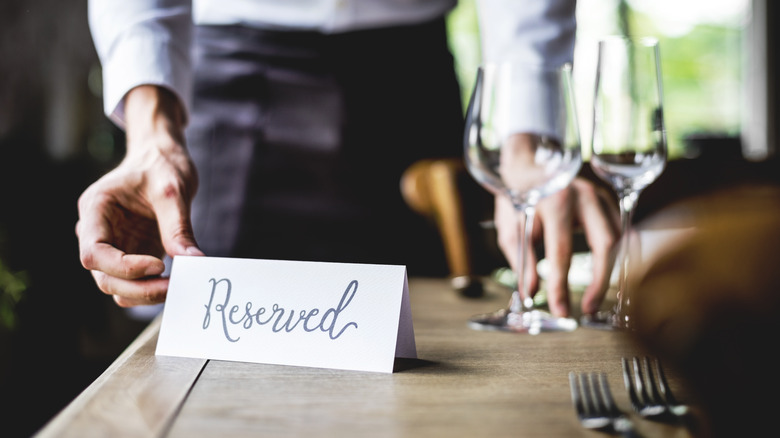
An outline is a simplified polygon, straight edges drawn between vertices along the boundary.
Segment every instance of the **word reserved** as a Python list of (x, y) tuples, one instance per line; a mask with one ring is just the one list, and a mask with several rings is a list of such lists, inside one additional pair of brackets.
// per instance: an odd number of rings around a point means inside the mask
[(395, 357), (417, 358), (405, 266), (178, 256), (173, 261), (168, 291), (156, 351), (158, 355), (365, 371), (392, 372)]
[[(217, 280), (213, 279), (208, 280), (212, 285), (203, 325), (204, 330), (208, 329), (211, 321), (212, 310), (220, 315), (222, 327), (225, 337), (230, 342), (236, 342), (241, 338), (230, 333), (231, 329), (237, 326), (244, 329), (250, 329), (254, 325), (261, 326), (270, 324), (271, 331), (276, 332), (286, 331), (291, 332), (297, 328), (307, 332), (321, 331), (329, 334), (330, 339), (334, 340), (338, 338), (350, 327), (358, 328), (358, 324), (353, 321), (342, 324), (338, 321), (341, 314), (349, 305), (357, 292), (358, 280), (352, 280), (347, 287), (336, 307), (327, 309), (318, 319), (320, 309), (301, 310), (298, 314), (294, 309), (287, 310), (275, 302), (269, 310), (265, 307), (260, 307), (255, 310), (253, 302), (246, 302), (242, 311), (240, 305), (231, 305), (231, 298), (232, 284), (228, 278)], [(220, 286), (223, 290), (224, 301), (218, 304), (212, 304)]]

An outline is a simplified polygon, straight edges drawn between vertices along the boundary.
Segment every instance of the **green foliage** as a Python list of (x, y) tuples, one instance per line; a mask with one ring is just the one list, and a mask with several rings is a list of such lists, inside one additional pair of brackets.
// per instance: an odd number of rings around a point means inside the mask
[(468, 102), (476, 75), (476, 71), (481, 61), (481, 51), (478, 20), (476, 10), (475, 0), (459, 0), (457, 7), (447, 16), (447, 24), (450, 47), (454, 57), (457, 75), (460, 82), (464, 112)]
[[(16, 305), (20, 302), (29, 284), (29, 279), (26, 271), (16, 272), (12, 272), (4, 263), (0, 257), (0, 330), (6, 330), (10, 331), (14, 329), (17, 323), (16, 311)], [(2, 243), (2, 237), (0, 232), (0, 243)]]
[(684, 137), (694, 134), (739, 135), (741, 122), (741, 71), (744, 60), (742, 54), (742, 29), (734, 27), (710, 25), (698, 25), (682, 36), (668, 37), (658, 30), (651, 19), (637, 12), (631, 12), (629, 28), (634, 35), (651, 35), (659, 38), (663, 76), (665, 116), (670, 155), (673, 158), (685, 155)]
[[(600, 7), (610, 5), (617, 27), (632, 35), (654, 36), (659, 39), (660, 45), (664, 93), (664, 111), (670, 158), (675, 159), (686, 155), (684, 139), (692, 134), (738, 135), (741, 127), (741, 87), (743, 59), (742, 50), (742, 29), (736, 26), (699, 24), (682, 36), (666, 36), (656, 25), (652, 18), (635, 11), (624, 0), (613, 3), (599, 3)], [(481, 57), (478, 20), (474, 0), (461, 0), (448, 18), (448, 31), (463, 95), (463, 105), (465, 110)], [(577, 84), (586, 93), (590, 92), (593, 84)], [(598, 34), (600, 29), (580, 29), (589, 34)], [(606, 16), (610, 16), (609, 11), (599, 11)]]

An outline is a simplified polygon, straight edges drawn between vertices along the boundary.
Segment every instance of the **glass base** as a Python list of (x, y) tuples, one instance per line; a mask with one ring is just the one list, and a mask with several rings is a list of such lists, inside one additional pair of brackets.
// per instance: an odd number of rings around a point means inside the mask
[(603, 311), (599, 311), (595, 313), (582, 315), (579, 322), (582, 327), (601, 330), (623, 330), (627, 329), (627, 326), (624, 322), (620, 320), (618, 315), (614, 309)]
[(544, 332), (569, 332), (575, 330), (578, 325), (576, 319), (556, 317), (548, 312), (536, 309), (519, 312), (514, 312), (509, 309), (499, 309), (496, 312), (473, 316), (468, 323), (470, 328), (475, 330), (492, 331), (503, 331), (517, 333), (526, 333), (534, 335)]

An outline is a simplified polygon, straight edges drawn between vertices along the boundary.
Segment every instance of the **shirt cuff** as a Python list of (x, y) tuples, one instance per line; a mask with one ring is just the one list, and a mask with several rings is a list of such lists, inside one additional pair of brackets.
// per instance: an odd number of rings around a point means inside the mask
[(123, 130), (126, 125), (125, 121), (124, 102), (126, 94), (132, 89), (141, 85), (154, 85), (167, 88), (176, 95), (182, 104), (185, 123), (189, 119), (192, 97), (192, 83), (191, 62), (188, 48), (176, 48), (164, 35), (160, 35), (149, 29), (140, 28), (132, 31), (123, 38), (122, 42), (114, 47), (110, 56), (103, 63), (103, 78), (104, 110), (107, 116)]
[(555, 67), (572, 62), (576, 35), (576, 0), (478, 0), (478, 13), (484, 63), (511, 60), (517, 60), (527, 63)]

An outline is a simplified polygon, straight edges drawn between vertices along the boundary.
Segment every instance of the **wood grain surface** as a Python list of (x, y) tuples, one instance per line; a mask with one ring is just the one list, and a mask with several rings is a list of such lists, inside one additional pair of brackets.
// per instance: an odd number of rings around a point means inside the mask
[[(465, 299), (453, 291), (445, 279), (418, 279), (410, 279), (410, 293), (419, 360), (397, 360), (395, 373), (389, 374), (219, 361), (205, 361), (153, 356), (159, 322), (152, 325), (111, 368), (42, 431), (41, 436), (279, 437), (527, 437), (600, 436), (604, 434), (584, 430), (577, 420), (570, 400), (568, 372), (606, 371), (619, 407), (629, 410), (620, 369), (620, 358), (641, 353), (625, 333), (580, 328), (570, 333), (544, 333), (537, 336), (470, 330), (465, 321), (474, 314), (496, 310), (507, 302), (507, 291), (490, 287), (484, 299)], [(684, 429), (636, 420), (645, 436), (690, 436)]]
[(170, 424), (207, 361), (199, 359), (154, 356), (160, 321), (157, 317), (107, 370), (36, 435), (42, 437), (71, 437), (78, 438), (101, 437), (157, 437), (165, 435)]

